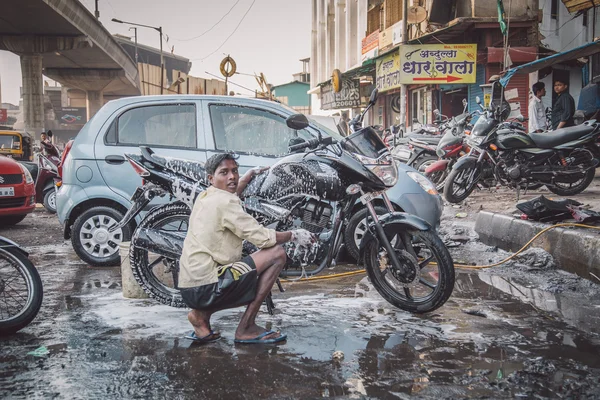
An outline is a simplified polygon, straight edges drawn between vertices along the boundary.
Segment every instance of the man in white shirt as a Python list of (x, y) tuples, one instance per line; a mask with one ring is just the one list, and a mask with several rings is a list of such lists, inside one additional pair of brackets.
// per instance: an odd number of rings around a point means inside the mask
[[(253, 217), (245, 212), (237, 193), (241, 192), (256, 172), (251, 170), (240, 179), (236, 159), (231, 153), (220, 153), (208, 159), (205, 166), (211, 186), (197, 198), (193, 207), (180, 261), (179, 287), (183, 300), (192, 309), (187, 317), (195, 330), (186, 338), (202, 343), (212, 342), (220, 338), (220, 334), (213, 331), (210, 325), (210, 317), (216, 311), (248, 305), (240, 321), (235, 334), (235, 343), (275, 343), (285, 340), (286, 336), (278, 331), (267, 330), (256, 325), (255, 319), (262, 303), (270, 292), (288, 257), (280, 244), (291, 241), (300, 247), (309, 245), (313, 239), (312, 235), (304, 229), (284, 232), (278, 232), (260, 225)], [(245, 239), (261, 249), (242, 259), (242, 244)]]
[(532, 87), (533, 96), (529, 104), (529, 110), (528, 114), (529, 120), (528, 132), (543, 132), (548, 129), (548, 125), (544, 106), (541, 98), (546, 95), (545, 84), (542, 82), (537, 82)]

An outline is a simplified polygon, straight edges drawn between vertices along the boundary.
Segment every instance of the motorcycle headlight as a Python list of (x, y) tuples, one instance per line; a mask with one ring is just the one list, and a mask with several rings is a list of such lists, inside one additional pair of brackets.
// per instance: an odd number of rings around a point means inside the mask
[(432, 195), (436, 195), (439, 193), (438, 192), (434, 184), (418, 172), (410, 171), (412, 172), (407, 172), (407, 175), (417, 183), (423, 190)]
[(398, 169), (397, 162), (391, 155), (382, 159), (377, 160), (372, 158), (353, 153), (353, 155), (381, 180), (385, 186), (390, 187), (394, 186), (398, 180)]
[(27, 168), (21, 164), (19, 164), (22, 170), (25, 177), (25, 180), (26, 184), (30, 184), (34, 182), (34, 181), (31, 174)]

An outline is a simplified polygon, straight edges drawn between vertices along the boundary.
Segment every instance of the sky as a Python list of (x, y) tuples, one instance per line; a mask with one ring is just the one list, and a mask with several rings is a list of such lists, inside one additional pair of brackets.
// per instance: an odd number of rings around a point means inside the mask
[[(238, 72), (249, 74), (263, 72), (269, 83), (276, 85), (292, 81), (292, 74), (302, 71), (302, 64), (299, 60), (310, 56), (311, 0), (103, 0), (99, 0), (100, 21), (110, 33), (133, 36), (133, 30), (129, 31), (129, 26), (112, 22), (112, 18), (154, 26), (161, 26), (170, 41), (162, 43), (164, 50), (169, 51), (174, 46), (174, 53), (190, 59), (192, 63), (191, 75), (211, 79), (205, 72), (220, 76), (219, 65), (226, 54), (230, 54), (236, 62)], [(21, 76), (19, 56), (0, 50), (0, 75), (2, 90), (2, 101), (18, 105)], [(159, 48), (159, 35), (154, 29), (138, 28), (138, 42), (153, 47)], [(236, 75), (229, 80), (253, 90), (258, 88), (255, 77)], [(95, 0), (79, 0), (93, 13)], [(252, 94), (234, 85), (231, 89), (243, 94)]]

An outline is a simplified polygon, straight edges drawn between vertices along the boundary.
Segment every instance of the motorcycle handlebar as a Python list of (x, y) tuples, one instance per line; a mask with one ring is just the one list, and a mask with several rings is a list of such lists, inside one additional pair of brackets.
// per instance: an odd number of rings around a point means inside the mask
[(300, 143), (295, 145), (289, 146), (289, 151), (291, 152), (304, 149), (307, 148), (315, 148), (320, 144), (327, 146), (336, 142), (334, 138), (332, 137), (326, 137), (321, 139), (320, 141), (316, 138), (307, 140), (303, 143)]

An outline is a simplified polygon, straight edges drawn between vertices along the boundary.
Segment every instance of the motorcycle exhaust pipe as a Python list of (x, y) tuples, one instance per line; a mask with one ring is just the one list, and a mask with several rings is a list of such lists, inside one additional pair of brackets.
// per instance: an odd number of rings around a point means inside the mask
[(136, 233), (132, 241), (132, 245), (138, 248), (144, 249), (148, 251), (168, 258), (177, 260), (181, 257), (185, 236), (184, 235), (162, 230), (143, 228), (136, 231)]

